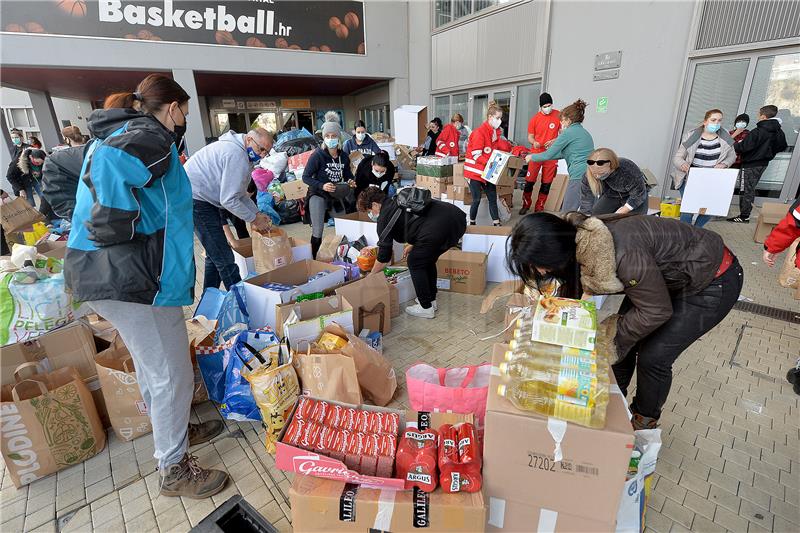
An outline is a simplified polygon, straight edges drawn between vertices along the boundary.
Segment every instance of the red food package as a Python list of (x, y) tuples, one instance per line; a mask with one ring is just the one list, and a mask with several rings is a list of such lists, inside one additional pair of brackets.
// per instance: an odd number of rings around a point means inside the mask
[(348, 435), (348, 439), (345, 446), (345, 453), (355, 455), (360, 455), (363, 453), (364, 445), (364, 434), (355, 432), (357, 433), (351, 433)]
[(399, 428), (399, 417), (397, 413), (384, 413), (384, 420), (383, 427), (381, 433), (390, 434), (396, 436), (398, 432)]
[(458, 430), (450, 424), (444, 424), (439, 429), (438, 452), (438, 464), (441, 470), (446, 465), (459, 463), (458, 440)]
[(353, 408), (346, 408), (340, 421), (340, 429), (351, 431), (351, 432), (356, 430), (357, 419), (358, 415), (358, 411)]
[(324, 439), (324, 447), (330, 452), (340, 452), (344, 453), (345, 450), (346, 438), (347, 437), (343, 431), (335, 428), (327, 428), (327, 430)]
[(325, 425), (332, 428), (340, 428), (344, 414), (345, 408), (338, 405), (331, 404), (328, 407), (327, 411), (325, 415)]
[(338, 460), (344, 463), (345, 459), (345, 454), (341, 452), (331, 451), (327, 454), (330, 458)]
[(377, 459), (377, 469), (376, 476), (386, 478), (391, 478), (393, 473), (395, 460), (393, 457), (379, 456)]
[(353, 431), (363, 432), (367, 431), (370, 425), (371, 421), (370, 412), (363, 410), (357, 410), (354, 419), (354, 424)]
[(405, 489), (417, 487), (426, 492), (432, 492), (437, 486), (437, 444), (438, 435), (436, 431), (429, 429), (421, 431), (411, 429), (405, 431), (397, 448), (396, 460), (397, 472), (396, 477), (405, 480)]
[(360, 463), (361, 457), (360, 455), (350, 454), (346, 454), (344, 462), (346, 466), (349, 470), (358, 471)]
[(360, 464), (359, 473), (363, 475), (375, 476), (377, 472), (377, 457), (373, 456), (362, 456)]
[(377, 434), (381, 433), (383, 429), (384, 417), (384, 413), (378, 412), (370, 412), (370, 424), (368, 429), (361, 429), (366, 433), (373, 433)]
[(440, 479), (442, 490), (447, 493), (463, 492), (472, 493), (480, 491), (482, 484), (482, 477), (480, 467), (477, 463), (447, 465), (441, 472)]
[(307, 423), (301, 439), (299, 443), (300, 447), (309, 450), (315, 449), (319, 440), (323, 427), (322, 425), (311, 422), (312, 423)]
[(321, 424), (325, 422), (326, 418), (327, 411), (329, 407), (328, 403), (324, 401), (316, 401), (311, 414), (309, 418), (314, 421)]
[(459, 462), (463, 464), (474, 463), (480, 467), (481, 463), (481, 453), (480, 446), (477, 440), (476, 431), (473, 425), (469, 423), (463, 423), (458, 428), (458, 452)]
[(304, 396), (300, 396), (298, 400), (298, 404), (295, 413), (295, 417), (305, 420), (309, 419), (312, 413), (315, 406), (316, 401)]
[(394, 458), (396, 451), (396, 438), (394, 435), (382, 434), (380, 435), (375, 435), (376, 439), (375, 455), (390, 457)]
[(297, 445), (302, 437), (305, 424), (305, 420), (296, 417), (293, 418), (284, 435), (283, 442), (295, 446)]

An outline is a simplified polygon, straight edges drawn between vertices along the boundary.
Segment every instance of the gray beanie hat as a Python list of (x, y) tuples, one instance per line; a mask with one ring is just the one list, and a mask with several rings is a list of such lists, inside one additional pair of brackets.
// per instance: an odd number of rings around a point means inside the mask
[(330, 134), (335, 134), (340, 137), (341, 133), (341, 125), (337, 122), (333, 122), (329, 121), (324, 123), (323, 122), (322, 131), (323, 136)]

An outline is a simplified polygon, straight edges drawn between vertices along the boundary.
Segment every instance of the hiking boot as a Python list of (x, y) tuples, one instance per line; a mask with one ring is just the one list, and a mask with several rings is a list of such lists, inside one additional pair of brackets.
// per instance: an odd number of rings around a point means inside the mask
[(406, 307), (405, 312), (410, 315), (417, 317), (431, 319), (435, 318), (435, 311), (432, 306), (426, 309), (419, 304)]
[(638, 414), (639, 413), (633, 413), (633, 416), (631, 420), (632, 426), (634, 430), (638, 430), (655, 429), (658, 427), (658, 419), (653, 418)]
[(189, 445), (190, 447), (207, 442), (211, 440), (223, 432), (225, 425), (221, 420), (216, 419), (198, 424), (189, 423), (188, 432)]
[(749, 223), (750, 219), (748, 216), (748, 218), (744, 218), (740, 216), (729, 218), (727, 220), (728, 222), (741, 223)]
[(528, 207), (524, 207), (520, 209), (519, 214), (519, 215), (523, 216), (528, 213), (529, 209)]
[(229, 474), (221, 470), (203, 469), (197, 464), (197, 457), (186, 454), (180, 462), (168, 466), (161, 474), (160, 495), (173, 497), (181, 496), (193, 499), (201, 499), (209, 497), (223, 490), (229, 478)]

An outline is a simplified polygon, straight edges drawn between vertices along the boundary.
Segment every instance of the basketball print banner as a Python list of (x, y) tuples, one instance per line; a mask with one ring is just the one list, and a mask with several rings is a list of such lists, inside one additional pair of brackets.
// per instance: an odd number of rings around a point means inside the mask
[(365, 55), (364, 7), (361, 1), (235, 0), (223, 1), (164, 0), (4, 0), (0, 5), (0, 18), (3, 32), (108, 38), (296, 50)]

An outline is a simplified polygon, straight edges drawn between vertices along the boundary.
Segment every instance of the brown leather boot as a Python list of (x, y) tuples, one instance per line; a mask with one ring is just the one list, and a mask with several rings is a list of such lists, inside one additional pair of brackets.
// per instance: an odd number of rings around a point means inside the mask
[(221, 420), (216, 419), (198, 424), (189, 423), (188, 431), (189, 445), (190, 447), (207, 442), (211, 440), (223, 432), (225, 425)]
[(197, 463), (197, 457), (186, 454), (180, 462), (171, 465), (161, 472), (161, 481), (160, 494), (164, 496), (181, 496), (193, 499), (200, 499), (209, 497), (223, 490), (230, 476), (224, 471), (201, 468)]

